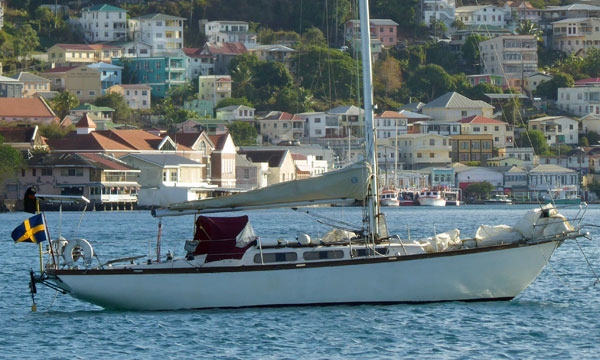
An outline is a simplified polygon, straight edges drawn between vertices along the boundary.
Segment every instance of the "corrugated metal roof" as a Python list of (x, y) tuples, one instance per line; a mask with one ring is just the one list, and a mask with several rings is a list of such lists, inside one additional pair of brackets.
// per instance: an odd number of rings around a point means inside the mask
[(494, 107), (483, 101), (479, 100), (472, 100), (456, 92), (449, 92), (435, 99), (423, 106), (423, 109), (428, 108), (492, 108)]

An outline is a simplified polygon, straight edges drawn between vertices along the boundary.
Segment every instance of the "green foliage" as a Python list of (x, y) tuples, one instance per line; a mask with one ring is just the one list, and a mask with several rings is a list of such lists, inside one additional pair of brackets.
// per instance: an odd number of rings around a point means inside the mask
[(586, 50), (586, 55), (583, 60), (582, 68), (582, 72), (586, 74), (591, 77), (600, 77), (600, 49), (595, 47), (591, 47)]
[(480, 67), (480, 56), (478, 44), (482, 41), (487, 40), (487, 39), (479, 35), (474, 34), (467, 37), (461, 49), (462, 53), (463, 59), (468, 68), (476, 72)]
[(572, 150), (573, 150), (573, 147), (570, 146), (565, 144), (560, 144), (557, 146), (555, 146), (550, 149), (550, 152), (554, 155), (565, 155)]
[(228, 130), (232, 137), (235, 145), (238, 146), (256, 145), (256, 141), (258, 134), (257, 130), (251, 123), (245, 122), (237, 121), (239, 122), (234, 122), (228, 125)]
[(451, 26), (455, 28), (457, 30), (462, 30), (466, 28), (466, 26), (460, 19), (456, 19), (452, 22)]
[(95, 105), (109, 107), (115, 110), (114, 117), (114, 122), (125, 122), (131, 117), (132, 111), (129, 107), (125, 98), (121, 94), (117, 93), (108, 93), (99, 97), (95, 101)]
[(521, 134), (519, 141), (519, 147), (533, 147), (535, 154), (540, 155), (549, 154), (549, 147), (544, 136), (542, 132), (538, 130), (530, 130)]
[(404, 0), (400, 1), (394, 0), (374, 0), (373, 2), (374, 6), (372, 7), (371, 14), (371, 18), (388, 18), (393, 20), (399, 24), (400, 29), (407, 30), (415, 29), (419, 24), (419, 20), (417, 16), (417, 10), (419, 7), (419, 0)]
[(411, 76), (408, 81), (408, 85), (412, 91), (412, 95), (430, 101), (453, 89), (455, 84), (454, 80), (442, 67), (432, 64), (419, 67)]
[(457, 73), (458, 69), (458, 59), (454, 52), (450, 50), (449, 44), (445, 42), (430, 42), (425, 45), (425, 49), (426, 59), (427, 64), (435, 64), (441, 66), (446, 71), (451, 74)]
[(302, 34), (302, 40), (299, 45), (302, 47), (310, 47), (314, 46), (323, 47), (327, 47), (327, 42), (325, 37), (322, 31), (315, 27), (311, 27)]
[(281, 111), (284, 111), (292, 113), (296, 113), (305, 112), (313, 110), (313, 97), (310, 92), (301, 87), (298, 88), (294, 87), (285, 87), (277, 93), (273, 107)]
[(572, 76), (568, 74), (563, 73), (559, 73), (554, 75), (552, 79), (547, 81), (544, 81), (539, 84), (534, 92), (535, 95), (550, 99), (557, 100), (557, 89), (560, 87), (572, 87), (574, 84), (574, 80)]
[(541, 40), (541, 36), (543, 35), (543, 32), (539, 29), (537, 25), (529, 20), (520, 23), (519, 24), (516, 30), (517, 34), (522, 35), (533, 35), (538, 41)]
[(4, 188), (5, 183), (12, 179), (16, 176), (18, 170), (23, 166), (24, 162), (23, 158), (20, 152), (12, 147), (4, 144), (4, 139), (0, 138), (0, 188)]
[(488, 197), (491, 192), (494, 188), (492, 184), (486, 181), (483, 182), (473, 183), (467, 186), (465, 190), (465, 194), (468, 198), (473, 197), (480, 199), (484, 199)]
[(249, 107), (253, 107), (253, 105), (247, 98), (243, 97), (239, 98), (227, 98), (222, 100), (217, 103), (216, 109), (218, 109), (229, 106), (236, 105), (244, 105)]
[(54, 111), (57, 116), (62, 119), (67, 115), (69, 110), (79, 105), (79, 101), (76, 96), (65, 90), (58, 95), (50, 101), (50, 105)]
[[(597, 133), (593, 131), (588, 131), (580, 138), (582, 142), (581, 143), (581, 144), (585, 146), (592, 145), (600, 145), (600, 134)], [(583, 143), (584, 138), (588, 143), (589, 144), (585, 145)]]
[(342, 99), (354, 99), (359, 88), (356, 83), (358, 75), (357, 67), (360, 70), (360, 64), (357, 65), (354, 61), (348, 54), (332, 49), (320, 47), (313, 47), (308, 50), (295, 56), (294, 61), (294, 65), (299, 76), (299, 85), (305, 89), (310, 90), (316, 97), (328, 99), (334, 101)]
[(287, 43), (292, 44), (300, 42), (301, 36), (297, 32), (293, 31), (274, 31), (266, 27), (261, 29), (257, 35), (257, 41), (262, 44), (270, 44)]
[(502, 105), (502, 111), (505, 121), (510, 124), (514, 125), (518, 125), (522, 123), (522, 118), (520, 117), (521, 103), (519, 99), (515, 98)]
[(75, 129), (74, 125), (67, 127), (62, 127), (57, 124), (49, 124), (45, 125), (39, 125), (40, 134), (45, 137), (51, 139), (59, 139), (64, 138), (67, 134)]
[(489, 98), (485, 94), (495, 93), (499, 94), (503, 93), (502, 88), (491, 84), (486, 82), (482, 82), (475, 86), (467, 89), (462, 94), (470, 99), (475, 100), (489, 101)]
[(588, 189), (593, 192), (598, 196), (600, 197), (600, 182), (596, 181), (595, 181), (588, 184)]
[(379, 96), (387, 97), (397, 92), (401, 88), (402, 82), (402, 73), (400, 61), (390, 56), (387, 56), (379, 60), (375, 63), (373, 70), (373, 84), (375, 96), (381, 95)]

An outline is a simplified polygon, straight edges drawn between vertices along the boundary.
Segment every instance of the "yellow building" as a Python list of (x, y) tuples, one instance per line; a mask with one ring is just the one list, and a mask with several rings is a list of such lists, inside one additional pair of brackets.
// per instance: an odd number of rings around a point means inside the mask
[(452, 135), (450, 140), (451, 144), (451, 150), (450, 154), (453, 162), (485, 161), (493, 156), (493, 136), (490, 134), (478, 134), (466, 135), (462, 134), (460, 135)]
[(199, 88), (198, 99), (212, 101), (215, 107), (219, 101), (227, 98), (231, 98), (232, 81), (230, 75), (207, 75), (205, 76), (199, 76)]
[(102, 95), (101, 83), (100, 78), (101, 73), (93, 69), (88, 68), (85, 64), (81, 66), (66, 67), (50, 69), (40, 75), (50, 80), (51, 91), (62, 91), (67, 90), (78, 98), (81, 103), (88, 102), (93, 102), (97, 97)]
[(495, 146), (500, 148), (513, 146), (514, 131), (508, 123), (478, 115), (465, 118), (458, 121), (461, 125), (461, 134), (490, 134), (493, 138)]
[(101, 61), (110, 63), (112, 58), (118, 58), (122, 57), (122, 50), (120, 47), (108, 45), (98, 44), (89, 45), (83, 44), (56, 44), (48, 49), (48, 61), (58, 67), (73, 66), (83, 64), (93, 64)]

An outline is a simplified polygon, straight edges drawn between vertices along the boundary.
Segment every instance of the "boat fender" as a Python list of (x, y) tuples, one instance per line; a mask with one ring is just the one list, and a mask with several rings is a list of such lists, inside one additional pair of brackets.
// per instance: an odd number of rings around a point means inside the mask
[(301, 234), (297, 239), (299, 244), (305, 246), (309, 245), (311, 243), (311, 239), (309, 235), (307, 234)]
[(62, 255), (67, 266), (72, 267), (76, 261), (78, 261), (80, 257), (83, 257), (83, 262), (85, 266), (90, 266), (92, 262), (92, 258), (94, 254), (93, 249), (90, 243), (84, 239), (81, 238), (69, 240), (66, 246), (64, 247)]

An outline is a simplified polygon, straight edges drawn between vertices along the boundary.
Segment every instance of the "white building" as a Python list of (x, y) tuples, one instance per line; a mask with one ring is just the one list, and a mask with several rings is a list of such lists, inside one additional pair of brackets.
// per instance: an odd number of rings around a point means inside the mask
[(470, 116), (477, 115), (481, 115), (485, 117), (492, 118), (494, 107), (486, 102), (479, 100), (472, 100), (456, 92), (449, 92), (433, 100), (422, 107), (422, 114), (429, 116), (434, 120), (441, 121), (457, 121)]
[(222, 120), (229, 122), (240, 121), (250, 122), (254, 121), (254, 117), (255, 109), (244, 105), (233, 105), (220, 108), (216, 110), (216, 115), (217, 119)]
[(459, 20), (466, 25), (488, 25), (500, 27), (506, 26), (504, 22), (505, 12), (503, 8), (490, 5), (480, 5), (478, 6), (463, 6), (455, 8), (455, 16), (457, 20)]
[(600, 114), (600, 79), (596, 78), (587, 79), (579, 80), (575, 82), (575, 87), (563, 88), (558, 88), (556, 106), (560, 109), (578, 116), (584, 116), (588, 114)]
[(188, 79), (192, 79), (202, 75), (210, 75), (214, 73), (214, 65), (213, 56), (205, 54), (202, 54), (202, 49), (198, 48), (182, 48), (184, 54), (185, 54), (187, 66), (188, 75)]
[(127, 11), (123, 9), (113, 6), (105, 4), (88, 7), (83, 9), (81, 14), (80, 23), (84, 30), (84, 36), (86, 40), (92, 42), (115, 41), (122, 41), (127, 39)]
[(504, 77), (521, 79), (538, 71), (537, 41), (533, 35), (510, 35), (493, 38), (489, 40), (483, 41), (479, 44), (479, 49), (481, 56), (482, 72), (486, 74), (506, 76)]
[(112, 45), (120, 47), (122, 50), (122, 57), (128, 58), (151, 57), (152, 55), (152, 46), (144, 42), (140, 41), (127, 41), (125, 42), (120, 42), (112, 43)]
[(455, 13), (456, 5), (455, 0), (421, 0), (421, 16), (422, 20), (427, 26), (431, 26), (434, 21), (441, 21), (449, 28), (455, 19)]
[(408, 124), (408, 120), (407, 116), (394, 111), (384, 111), (383, 113), (375, 116), (374, 120), (378, 139), (382, 139), (391, 137), (395, 137), (397, 135), (407, 134)]
[(538, 191), (543, 193), (547, 193), (554, 189), (558, 188), (567, 191), (577, 191), (579, 182), (579, 177), (576, 171), (556, 165), (548, 164), (541, 164), (532, 169), (528, 175), (529, 190)]
[(566, 18), (552, 23), (553, 31), (553, 48), (564, 52), (568, 54), (575, 54), (580, 56), (584, 56), (588, 48), (596, 48), (600, 47), (600, 19), (596, 18)]
[[(451, 162), (450, 154), (451, 146), (449, 137), (435, 134), (405, 134), (394, 138), (390, 138), (379, 141), (379, 145), (395, 149), (397, 140), (398, 156), (397, 162), (407, 165), (403, 168), (412, 169), (419, 169), (430, 166), (444, 166)], [(378, 154), (378, 158), (382, 158), (382, 154)]]
[(578, 144), (578, 121), (568, 117), (562, 116), (549, 116), (530, 120), (528, 121), (528, 130), (538, 130), (542, 132), (546, 138), (548, 145), (565, 144)]
[(152, 47), (152, 56), (157, 56), (175, 53), (179, 52), (183, 47), (183, 24), (184, 18), (162, 14), (150, 14), (129, 20), (129, 31), (132, 36), (132, 39), (142, 41), (148, 44)]
[(304, 137), (313, 138), (320, 138), (328, 136), (336, 136), (340, 134), (340, 130), (338, 118), (337, 116), (331, 116), (324, 112), (305, 112), (305, 113), (294, 114), (305, 121), (304, 126)]
[(257, 34), (249, 31), (249, 26), (248, 22), (240, 21), (228, 21), (224, 20), (205, 22), (205, 20), (200, 22), (203, 23), (204, 32), (208, 42), (216, 43), (235, 42), (243, 43), (248, 49), (254, 48), (257, 44)]
[(151, 87), (147, 85), (143, 84), (121, 84), (119, 85), (115, 85), (107, 89), (105, 93), (116, 93), (120, 94), (124, 97), (127, 102), (128, 106), (132, 109), (151, 109)]

